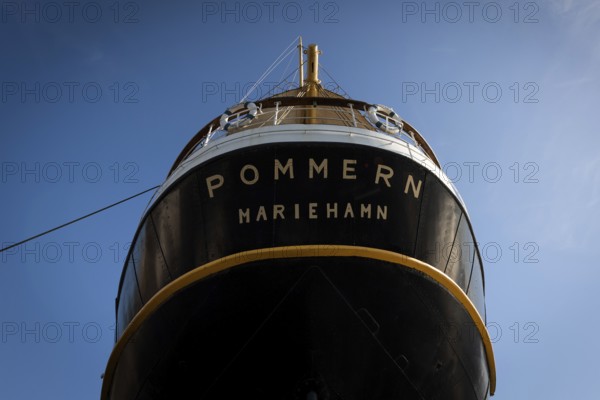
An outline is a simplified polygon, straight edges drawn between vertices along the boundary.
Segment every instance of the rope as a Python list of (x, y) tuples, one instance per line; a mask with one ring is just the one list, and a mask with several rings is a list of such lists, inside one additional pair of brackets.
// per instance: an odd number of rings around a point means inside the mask
[(261, 76), (257, 81), (249, 90), (244, 96), (239, 103), (243, 103), (246, 99), (262, 82), (289, 54), (296, 49), (294, 45), (298, 40), (299, 36), (297, 36), (284, 50), (267, 69)]
[(290, 66), (291, 62), (293, 59), (293, 57), (288, 57), (288, 62), (286, 66), (283, 70), (279, 79), (279, 82), (281, 82), (285, 74), (288, 70)]
[(134, 195), (114, 203), (95, 211), (53, 228), (8, 246), (4, 248), (0, 249), (0, 253), (10, 249), (21, 245), (32, 240), (40, 237), (60, 229), (77, 222), (99, 213), (120, 204), (142, 195), (157, 188), (161, 186), (159, 185), (145, 190)]
[[(294, 77), (298, 73), (298, 69), (295, 69), (295, 70), (291, 72), (281, 81), (270, 90), (263, 98), (270, 97), (275, 94), (276, 89), (280, 87), (282, 85), (286, 83), (288, 83), (288, 79), (293, 73)], [(304, 65), (304, 64), (305, 63), (301, 64)], [(285, 91), (285, 89), (282, 90)]]
[(288, 53), (280, 60), (276, 62), (278, 63), (274, 65), (265, 71), (265, 72), (246, 94), (241, 100), (240, 103), (243, 103), (246, 99), (267, 77), (287, 56), (292, 53), (294, 49), (292, 49), (288, 51)]
[(322, 63), (319, 63), (319, 65), (322, 69), (327, 75), (337, 86), (341, 91), (345, 94), (346, 98), (351, 98), (350, 96), (341, 86), (326, 69)]

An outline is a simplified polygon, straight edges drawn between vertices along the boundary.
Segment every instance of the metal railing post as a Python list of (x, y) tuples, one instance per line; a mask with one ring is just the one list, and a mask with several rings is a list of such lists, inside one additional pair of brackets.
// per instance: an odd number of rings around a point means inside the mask
[(213, 130), (212, 132), (213, 127), (212, 123), (209, 128), (209, 130), (206, 136), (206, 138), (202, 147), (206, 146), (210, 140), (212, 136)]
[(350, 108), (353, 121), (353, 125), (356, 129), (357, 125), (355, 115), (352, 103), (348, 103), (348, 105)]

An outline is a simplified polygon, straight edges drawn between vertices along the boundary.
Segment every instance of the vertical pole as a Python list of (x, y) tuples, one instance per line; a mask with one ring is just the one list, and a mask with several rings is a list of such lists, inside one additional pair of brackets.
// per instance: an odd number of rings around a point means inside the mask
[(318, 71), (319, 69), (318, 60), (320, 52), (316, 44), (310, 44), (308, 48), (308, 62), (307, 60), (308, 76), (307, 81), (310, 83), (316, 84), (320, 83), (318, 79)]
[(213, 130), (213, 125), (211, 124), (209, 128), (209, 130), (205, 138), (205, 141), (203, 145), (204, 147), (209, 142), (212, 137), (212, 132), (213, 134), (212, 128)]
[(302, 38), (300, 35), (299, 40), (298, 48), (299, 60), (299, 87), (301, 88), (304, 84), (304, 74), (303, 57), (303, 53)]
[[(320, 52), (316, 44), (309, 44), (307, 52), (308, 57), (307, 62), (307, 97), (318, 97), (318, 93), (320, 81), (318, 79), (318, 56)], [(307, 108), (307, 124), (317, 124), (317, 111), (316, 104), (314, 101), (312, 107)]]
[(348, 105), (350, 108), (353, 121), (353, 125), (356, 129), (357, 125), (355, 115), (352, 103), (348, 103)]

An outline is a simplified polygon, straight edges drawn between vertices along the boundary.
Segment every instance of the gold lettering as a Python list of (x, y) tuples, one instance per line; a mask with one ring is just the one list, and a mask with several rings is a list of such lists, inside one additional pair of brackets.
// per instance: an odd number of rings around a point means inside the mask
[(278, 217), (278, 215), (281, 219), (285, 219), (285, 218), (283, 214), (285, 208), (284, 205), (278, 204), (274, 204), (273, 207), (273, 220), (277, 219)]
[(422, 182), (420, 179), (415, 187), (415, 182), (413, 177), (412, 175), (408, 175), (408, 176), (405, 188), (404, 193), (407, 194), (409, 190), (409, 187), (412, 187), (413, 194), (414, 198), (418, 198), (420, 193)]
[(282, 165), (278, 159), (275, 159), (274, 178), (275, 180), (279, 180), (279, 172), (281, 172), (284, 176), (289, 169), (290, 173), (290, 179), (294, 179), (293, 160), (292, 158), (288, 159), (285, 166), (282, 166)]
[[(256, 183), (258, 181), (259, 177), (259, 173), (256, 167), (250, 164), (248, 164), (243, 167), (242, 168), (240, 172), (240, 178), (244, 184), (248, 185), (252, 185)], [(253, 178), (251, 179), (246, 179), (246, 171), (248, 171), (249, 170), (253, 172)]]
[(224, 183), (224, 179), (222, 175), (218, 174), (206, 178), (206, 182), (209, 195), (210, 199), (214, 197), (214, 190), (221, 187)]
[(326, 179), (328, 178), (328, 160), (326, 157), (318, 166), (316, 163), (314, 159), (310, 157), (309, 162), (309, 179), (313, 179), (314, 174), (313, 173), (315, 170), (317, 174), (319, 174), (323, 171), (323, 178)]
[(239, 209), (239, 224), (248, 223), (250, 222), (250, 209), (248, 208), (246, 208), (246, 210)]
[(299, 204), (297, 203), (295, 204), (294, 205), (294, 216), (297, 221), (300, 217), (299, 208)]
[(380, 207), (382, 206), (378, 205), (377, 206), (377, 217), (378, 221), (380, 219), (387, 220), (387, 206)]
[(371, 217), (371, 204), (367, 204), (367, 205), (361, 203), (361, 218), (365, 218), (365, 214), (369, 220)]
[(350, 173), (354, 173), (355, 171), (354, 165), (356, 164), (356, 160), (347, 159), (343, 159), (343, 179), (356, 179), (356, 175), (350, 175)]
[(267, 220), (267, 218), (266, 211), (264, 206), (260, 206), (257, 215), (256, 220), (257, 222), (261, 220), (261, 219), (265, 221)]
[(319, 203), (309, 203), (309, 219), (317, 219), (318, 217), (316, 213), (316, 208), (318, 204)]
[[(376, 176), (375, 179), (375, 184), (378, 184), (381, 177), (384, 180), (387, 187), (391, 187), (391, 183), (390, 185), (388, 178), (389, 180), (394, 174), (394, 173), (393, 169), (385, 165), (381, 164), (378, 165)], [(382, 173), (382, 169), (388, 170), (386, 174)]]
[(352, 218), (354, 218), (354, 211), (353, 211), (351, 203), (347, 203), (346, 209), (344, 214), (344, 218), (348, 218), (349, 215)]
[(327, 213), (327, 217), (328, 219), (332, 217), (330, 216), (333, 215), (333, 218), (338, 218), (338, 203), (327, 203), (326, 207)]
[[(376, 210), (376, 220), (388, 220), (388, 205), (383, 206), (378, 204), (374, 205), (370, 203), (360, 203), (360, 218), (371, 219)], [(337, 219), (340, 215), (340, 206), (336, 201), (331, 203), (326, 203), (326, 219)], [(286, 217), (285, 212), (287, 207), (283, 204), (273, 204), (272, 213), (272, 220), (280, 219), (285, 221)], [(238, 215), (239, 224), (247, 224), (251, 222), (252, 212), (251, 208), (238, 208)], [(308, 208), (308, 219), (315, 220), (319, 218), (319, 203), (313, 202), (307, 204)], [(255, 218), (256, 222), (270, 220), (265, 206), (259, 206)], [(351, 202), (347, 202), (343, 214), (343, 219), (355, 218), (354, 206)], [(298, 203), (294, 203), (294, 219), (299, 220), (301, 207), (305, 204)]]

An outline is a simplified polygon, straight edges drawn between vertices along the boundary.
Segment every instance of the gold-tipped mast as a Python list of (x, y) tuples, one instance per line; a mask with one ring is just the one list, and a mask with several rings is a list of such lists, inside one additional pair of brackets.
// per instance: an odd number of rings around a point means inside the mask
[(312, 97), (318, 97), (318, 90), (320, 86), (320, 82), (318, 78), (319, 66), (319, 61), (318, 61), (320, 52), (316, 44), (310, 44), (306, 52), (308, 56), (307, 66), (307, 70), (308, 74), (306, 82), (307, 86), (307, 96)]
[[(299, 68), (300, 84), (300, 88), (306, 87), (306, 97), (319, 97), (320, 82), (318, 78), (319, 62), (318, 60), (320, 52), (316, 44), (310, 44), (307, 50), (300, 53)], [(309, 107), (306, 111), (305, 115), (307, 124), (317, 124), (317, 111), (315, 107)], [(302, 54), (307, 54), (308, 58), (307, 63), (307, 78), (304, 82), (303, 58)], [(299, 47), (302, 48), (302, 40), (300, 36)]]
[[(299, 37), (298, 47), (299, 61), (299, 87), (302, 88), (306, 83), (307, 89), (307, 95), (316, 98), (320, 82), (318, 78), (319, 68), (319, 55), (321, 52), (318, 48), (317, 44), (310, 44), (307, 50), (303, 50), (302, 37)], [(304, 79), (304, 58), (303, 54), (307, 54), (308, 58), (307, 63), (307, 80)]]
[(311, 84), (319, 84), (320, 82), (318, 78), (318, 71), (319, 67), (318, 62), (318, 57), (320, 53), (317, 44), (310, 44), (307, 51), (308, 57), (308, 75), (307, 82)]

